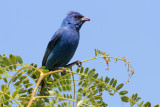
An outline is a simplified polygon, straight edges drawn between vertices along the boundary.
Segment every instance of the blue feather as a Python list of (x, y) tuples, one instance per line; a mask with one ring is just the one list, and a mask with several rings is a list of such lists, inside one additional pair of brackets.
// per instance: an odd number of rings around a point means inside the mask
[[(81, 27), (85, 21), (89, 21), (90, 19), (84, 16), (77, 12), (73, 11), (72, 11), (68, 13), (66, 18), (63, 21), (61, 26), (59, 30), (55, 32), (55, 33), (48, 44), (47, 48), (44, 55), (42, 63), (42, 66), (44, 66), (48, 69), (51, 70), (55, 70), (55, 68), (60, 67), (65, 67), (71, 59), (73, 56), (77, 48), (79, 41), (79, 31)], [(41, 88), (40, 95), (41, 95), (45, 94), (43, 93), (45, 85), (46, 84), (44, 78), (41, 83)]]
[(90, 19), (84, 16), (77, 12), (73, 11), (72, 11), (68, 13), (66, 18), (64, 19), (60, 28), (53, 36), (51, 39), (51, 40), (48, 45), (42, 62), (42, 66), (44, 66), (48, 69), (51, 70), (55, 68), (56, 67), (63, 67), (70, 61), (74, 54), (77, 48), (79, 41), (79, 31), (81, 27), (85, 21), (89, 21)]

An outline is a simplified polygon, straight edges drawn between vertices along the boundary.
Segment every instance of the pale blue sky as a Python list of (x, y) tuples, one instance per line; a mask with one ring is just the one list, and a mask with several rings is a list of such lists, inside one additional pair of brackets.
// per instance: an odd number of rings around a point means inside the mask
[[(135, 74), (128, 84), (123, 87), (123, 89), (129, 90), (128, 97), (133, 93), (138, 93), (142, 100), (147, 101), (151, 101), (152, 105), (160, 103), (160, 87), (159, 83), (160, 79), (160, 72), (159, 68), (160, 64), (160, 6), (160, 0), (113, 0), (89, 1), (83, 0), (79, 1), (71, 0), (56, 0), (58, 1), (48, 0), (44, 1), (40, 0), (28, 0), (24, 1), (20, 0), (0, 0), (0, 54), (13, 54), (20, 55), (24, 58), (24, 63), (29, 63), (33, 62), (38, 64), (39, 68), (41, 65), (41, 61), (43, 57), (44, 52), (48, 42), (54, 33), (60, 26), (63, 19), (66, 15), (68, 11), (72, 10), (77, 11), (90, 18), (91, 20), (90, 22), (86, 22), (82, 27), (80, 33), (80, 42), (77, 50), (75, 55), (71, 61), (79, 60), (83, 60), (89, 58), (94, 57), (94, 48), (97, 48), (110, 54), (110, 56), (121, 57), (125, 56), (131, 63), (135, 69)], [(119, 61), (115, 65), (114, 61), (110, 63), (110, 70), (105, 72), (105, 65), (103, 60), (96, 60), (89, 62), (83, 63), (84, 67), (88, 66), (92, 68), (97, 68), (96, 72), (98, 72), (102, 75), (107, 75), (111, 77), (115, 77), (120, 83), (127, 79), (128, 77), (127, 67), (123, 66), (125, 65)], [(128, 104), (122, 103), (117, 93), (115, 97), (111, 97), (108, 93), (104, 97), (106, 102), (109, 104), (109, 107), (119, 107), (123, 105), (123, 107), (128, 107)]]

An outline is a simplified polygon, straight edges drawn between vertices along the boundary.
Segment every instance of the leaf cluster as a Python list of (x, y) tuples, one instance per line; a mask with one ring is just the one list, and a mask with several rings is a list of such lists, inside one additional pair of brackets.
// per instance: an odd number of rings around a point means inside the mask
[[(89, 107), (89, 106), (93, 107), (97, 106), (98, 107), (107, 107), (108, 105), (106, 100), (102, 97), (107, 91), (108, 95), (113, 96), (118, 93), (122, 102), (126, 103), (130, 103), (131, 107), (135, 105), (139, 107), (151, 107), (151, 103), (149, 102), (140, 101), (142, 97), (139, 97), (137, 93), (131, 95), (131, 97), (128, 96), (128, 90), (124, 89), (125, 83), (119, 83), (117, 79), (104, 76), (105, 77), (100, 77), (98, 72), (94, 69), (86, 68), (82, 67), (73, 70), (72, 68), (66, 70), (67, 74), (63, 76), (59, 73), (64, 71), (60, 70), (50, 71), (43, 67), (37, 68), (37, 64), (23, 64), (23, 61), (21, 57), (17, 55), (10, 54), (8, 58), (6, 55), (0, 55), (0, 106), (5, 107), (10, 107), (14, 106), (23, 107), (61, 107), (74, 107), (72, 106), (81, 107)], [(81, 62), (84, 62), (100, 58), (103, 58), (107, 64), (113, 59), (123, 61), (132, 69), (131, 73), (133, 76), (134, 69), (125, 58), (119, 58), (111, 57), (104, 52), (103, 52), (95, 48), (95, 57)], [(46, 79), (46, 86), (44, 90), (44, 96), (40, 96), (41, 84), (41, 79)], [(159, 105), (155, 105), (154, 107), (159, 107)], [(99, 58), (98, 55), (102, 55)]]

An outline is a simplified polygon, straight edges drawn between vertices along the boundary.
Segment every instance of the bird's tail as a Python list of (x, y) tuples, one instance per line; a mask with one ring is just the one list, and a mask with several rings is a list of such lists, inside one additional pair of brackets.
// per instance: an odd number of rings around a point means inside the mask
[(44, 78), (41, 82), (41, 88), (40, 95), (43, 96), (44, 94), (45, 84), (46, 86), (46, 80)]

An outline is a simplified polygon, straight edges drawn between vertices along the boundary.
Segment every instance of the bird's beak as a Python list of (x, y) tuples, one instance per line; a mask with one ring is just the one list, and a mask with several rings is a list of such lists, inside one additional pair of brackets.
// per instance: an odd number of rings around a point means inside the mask
[(86, 21), (90, 21), (90, 19), (89, 18), (84, 16), (85, 17), (80, 18), (82, 19), (80, 20), (85, 22)]

